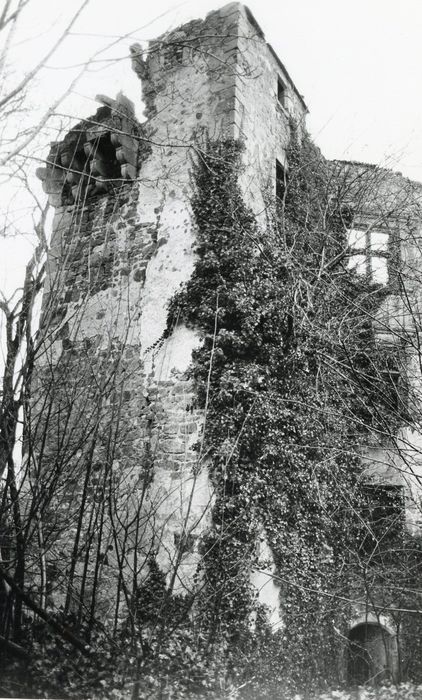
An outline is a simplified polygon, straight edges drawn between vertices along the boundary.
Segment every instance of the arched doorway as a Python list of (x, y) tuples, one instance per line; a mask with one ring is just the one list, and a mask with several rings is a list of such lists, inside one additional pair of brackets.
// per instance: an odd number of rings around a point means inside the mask
[(351, 629), (348, 636), (347, 673), (347, 681), (350, 686), (365, 685), (380, 685), (387, 681), (395, 681), (397, 673), (397, 645), (395, 636), (382, 625), (374, 622), (364, 622), (356, 625)]

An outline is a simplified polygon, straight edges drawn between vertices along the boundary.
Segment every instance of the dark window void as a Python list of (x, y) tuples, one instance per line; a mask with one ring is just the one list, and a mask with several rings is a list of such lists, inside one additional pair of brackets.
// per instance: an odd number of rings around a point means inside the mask
[(286, 87), (282, 80), (278, 76), (277, 85), (277, 99), (279, 104), (284, 108), (286, 108)]
[(383, 627), (375, 623), (363, 623), (353, 627), (348, 636), (349, 641), (347, 653), (347, 680), (349, 686), (360, 686), (365, 684), (374, 685), (381, 685), (386, 682), (395, 680), (397, 663), (397, 647), (395, 638)]
[(397, 558), (398, 552), (402, 547), (402, 541), (404, 529), (404, 491), (401, 485), (365, 485), (363, 492), (362, 516), (363, 524), (360, 551), (361, 555), (366, 556), (370, 562), (378, 563)]
[(278, 160), (276, 160), (276, 198), (281, 202), (283, 201), (285, 196), (287, 183), (287, 179), (286, 172), (284, 168)]

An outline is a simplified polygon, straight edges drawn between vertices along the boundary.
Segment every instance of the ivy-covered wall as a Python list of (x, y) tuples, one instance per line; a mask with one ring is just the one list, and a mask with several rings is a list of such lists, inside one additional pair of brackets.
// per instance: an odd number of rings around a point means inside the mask
[[(192, 370), (199, 403), (206, 412), (202, 447), (211, 460), (209, 470), (215, 493), (211, 528), (203, 543), (202, 573), (207, 589), (205, 618), (214, 640), (248, 638), (252, 614), (259, 619), (260, 603), (251, 584), (251, 573), (261, 568), (258, 543), (261, 538), (269, 547), (270, 559), (267, 566), (276, 583), (283, 625), (276, 636), (282, 646), (277, 652), (300, 682), (340, 680), (344, 671), (345, 638), (355, 613), (369, 605), (361, 570), (363, 558), (361, 522), (364, 505), (361, 453), (373, 430), (399, 419), (390, 408), (382, 371), (390, 350), (377, 344), (371, 321), (384, 301), (386, 291), (378, 285), (371, 285), (345, 266), (346, 230), (341, 207), (327, 196), (331, 169), (307, 138), (298, 139), (293, 128), (288, 154), (289, 180), (284, 200), (264, 231), (244, 203), (238, 180), (241, 148), (235, 142), (209, 142), (206, 157), (197, 163), (192, 204), (197, 227), (197, 261), (191, 279), (173, 299), (170, 309), (170, 325), (176, 317), (201, 330), (202, 346), (194, 352)], [(388, 606), (392, 601), (392, 590), (372, 585), (370, 606)]]
[[(289, 697), (296, 691), (347, 683), (350, 627), (371, 613), (400, 647), (401, 676), (420, 673), (414, 652), (420, 632), (415, 587), (420, 567), (418, 542), (398, 526), (392, 536), (388, 519), (396, 506), (382, 495), (377, 514), (366, 486), (402, 484), (397, 437), (415, 429), (408, 408), (414, 385), (397, 388), (391, 370), (393, 357), (409, 367), (408, 349), (401, 341), (411, 333), (406, 323), (392, 330), (401, 342), (379, 343), (387, 312), (397, 320), (391, 293), (399, 300), (400, 280), (390, 290), (349, 268), (347, 229), (381, 218), (414, 245), (419, 195), (410, 184), (365, 166), (327, 162), (308, 137), (302, 122), (307, 109), (288, 73), (267, 44), (252, 15), (235, 2), (154, 41), (145, 55), (137, 44), (132, 49), (133, 66), (142, 79), (146, 121), (129, 132), (138, 145), (133, 182), (114, 176), (110, 191), (65, 202), (66, 186), (55, 194), (56, 211), (31, 424), (28, 435), (31, 487), (43, 491), (44, 542), (34, 529), (34, 571), (44, 565), (36, 580), (54, 611), (61, 605), (92, 642), (101, 617), (102, 633), (118, 647), (119, 678), (142, 679), (144, 693), (166, 698), (175, 684), (183, 698), (197, 693), (216, 698), (218, 684), (234, 697)], [(285, 178), (276, 195), (276, 161), (285, 166)], [(74, 167), (63, 164), (67, 182), (75, 177)], [(281, 79), (286, 93), (281, 101), (277, 81)], [(61, 557), (63, 568), (52, 566)]]

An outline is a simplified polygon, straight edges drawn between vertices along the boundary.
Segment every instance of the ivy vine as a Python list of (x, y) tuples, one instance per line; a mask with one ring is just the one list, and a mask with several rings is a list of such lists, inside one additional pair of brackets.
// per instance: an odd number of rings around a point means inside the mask
[[(251, 613), (260, 609), (249, 577), (258, 560), (257, 543), (264, 532), (276, 565), (284, 629), (271, 637), (279, 667), (298, 686), (335, 682), (338, 678), (339, 629), (343, 629), (351, 608), (348, 604), (351, 584), (358, 574), (360, 538), (359, 511), (361, 500), (361, 450), (369, 428), (394, 418), (379, 390), (388, 351), (377, 347), (371, 321), (386, 292), (347, 268), (346, 246), (347, 202), (332, 203), (330, 196), (330, 168), (310, 139), (293, 128), (288, 154), (289, 174), (284, 200), (269, 210), (266, 225), (259, 224), (245, 203), (238, 182), (243, 147), (238, 142), (210, 142), (195, 167), (192, 206), (197, 229), (196, 265), (191, 279), (172, 299), (169, 314), (169, 329), (177, 318), (202, 331), (202, 346), (194, 353), (192, 369), (199, 407), (207, 408), (203, 450), (209, 457), (210, 476), (216, 493), (211, 530), (203, 544), (203, 595), (202, 620), (208, 631), (209, 649), (223, 638), (232, 650), (260, 644), (269, 632), (264, 622), (251, 627)], [(250, 658), (256, 658), (257, 646)]]

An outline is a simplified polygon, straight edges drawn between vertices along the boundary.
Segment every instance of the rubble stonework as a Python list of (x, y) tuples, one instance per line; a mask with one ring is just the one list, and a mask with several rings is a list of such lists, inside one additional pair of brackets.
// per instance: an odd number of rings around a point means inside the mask
[[(189, 373), (192, 355), (201, 342), (198, 332), (182, 323), (167, 329), (168, 301), (191, 274), (195, 261), (195, 229), (191, 209), (191, 156), (200, 157), (206, 139), (241, 139), (245, 144), (240, 182), (245, 199), (257, 215), (264, 210), (269, 192), (274, 197), (277, 168), (288, 169), (286, 154), (292, 120), (302, 125), (308, 109), (286, 70), (269, 45), (248, 9), (235, 2), (153, 41), (145, 52), (139, 44), (131, 48), (133, 68), (141, 80), (146, 121), (138, 124), (132, 104), (121, 94), (114, 100), (103, 97), (97, 114), (74, 127), (61, 142), (53, 144), (45, 167), (38, 172), (55, 212), (43, 308), (44, 350), (39, 361), (34, 413), (45, 411), (45, 396), (55, 387), (52, 412), (57, 419), (49, 424), (46, 445), (39, 453), (40, 469), (48, 470), (60, 457), (65, 467), (57, 478), (63, 481), (63, 501), (51, 518), (51, 534), (61, 532), (51, 550), (51, 561), (65, 553), (69, 511), (74, 521), (83, 518), (90, 536), (81, 542), (69, 565), (74, 584), (73, 606), (88, 605), (96, 576), (103, 580), (103, 612), (109, 616), (115, 608), (114, 595), (126, 596), (131, 575), (139, 583), (148, 576), (148, 559), (154, 557), (175, 592), (186, 592), (195, 585), (202, 537), (209, 525), (213, 494), (200, 444), (206, 415), (195, 407), (193, 383)], [(420, 187), (389, 173), (377, 188), (378, 200), (365, 203), (365, 215), (355, 224), (364, 227), (372, 220), (382, 232), (394, 229), (400, 235), (400, 220), (414, 220), (415, 231), (420, 225)], [(410, 428), (400, 437), (415, 464), (403, 478), (395, 445), (375, 440), (366, 453), (367, 478), (378, 483), (405, 484), (409, 505), (418, 497), (415, 488), (422, 472), (417, 444), (421, 436)], [(263, 569), (251, 575), (261, 600), (269, 607), (274, 628), (282, 626), (278, 610), (279, 588), (272, 578), (275, 568), (266, 541), (261, 542)], [(377, 320), (380, 336), (411, 332), (408, 319), (397, 313), (398, 294), (387, 297)], [(370, 181), (368, 165), (333, 163), (337, 182), (364, 175)], [(418, 244), (400, 240), (400, 254), (406, 265), (417, 265)], [(64, 445), (60, 440), (63, 421), (74, 426), (72, 441)], [(87, 451), (94, 450), (89, 463), (96, 465), (85, 488)], [(409, 508), (409, 524), (418, 528), (416, 509)], [(392, 329), (389, 318), (403, 318), (400, 329)], [(114, 513), (113, 527), (105, 524), (106, 509)], [(389, 214), (388, 197), (394, 198), (394, 216)], [(95, 551), (102, 556), (83, 568)], [(68, 469), (74, 472), (72, 489), (68, 485)], [(397, 216), (397, 194), (404, 198)], [(82, 381), (72, 384), (83, 366)]]
[[(203, 418), (192, 406), (192, 385), (187, 373), (192, 352), (200, 341), (196, 331), (180, 325), (166, 338), (167, 304), (174, 292), (189, 278), (194, 262), (194, 235), (191, 211), (190, 151), (200, 146), (202, 137), (239, 138), (252, 128), (253, 118), (243, 107), (250, 80), (255, 86), (260, 67), (252, 67), (259, 47), (246, 56), (256, 40), (274, 66), (278, 64), (244, 7), (235, 3), (152, 43), (144, 59), (136, 45), (132, 50), (134, 68), (141, 78), (147, 121), (138, 125), (131, 103), (121, 95), (114, 100), (100, 96), (102, 105), (94, 116), (76, 125), (61, 142), (53, 144), (45, 167), (37, 172), (55, 210), (47, 281), (43, 305), (43, 327), (48, 330), (45, 353), (39, 363), (39, 374), (48, 375), (43, 389), (55, 382), (61, 385), (53, 404), (58, 417), (57, 434), (65, 414), (68, 422), (86, 423), (96, 430), (95, 413), (103, 429), (111, 429), (111, 417), (118, 414), (120, 425), (113, 456), (105, 459), (110, 475), (118, 471), (119, 513), (126, 512), (128, 523), (137, 505), (126, 492), (148, 482), (148, 493), (142, 494), (142, 512), (133, 526), (126, 528), (128, 562), (137, 546), (141, 561), (153, 553), (162, 569), (171, 577), (172, 563), (179, 557), (177, 586), (186, 587), (195, 572), (198, 556), (198, 537), (207, 524), (213, 496), (205, 466), (193, 448), (200, 440)], [(104, 405), (90, 385), (89, 367), (98, 384), (102, 373), (101, 365), (111, 362), (120, 357), (113, 376), (122, 393), (116, 409), (115, 387)], [(76, 491), (82, 490), (85, 449), (81, 433), (74, 431), (74, 458), (62, 455), (80, 479), (74, 479)], [(286, 109), (278, 114), (268, 133), (281, 143), (287, 142), (288, 114)], [(52, 532), (61, 531), (50, 557), (63, 556), (67, 520), (58, 521), (60, 508), (53, 520)], [(85, 543), (86, 555), (97, 546), (106, 551), (113, 547), (110, 532), (102, 532), (99, 542)], [(68, 489), (61, 506), (69, 520), (69, 509), (80, 507), (72, 489)], [(49, 445), (41, 456), (47, 466), (59, 456), (51, 447), (53, 427), (49, 420)], [(75, 365), (85, 367), (83, 386), (70, 391)], [(181, 551), (180, 542), (192, 528), (194, 536), (188, 551)], [(290, 80), (292, 103), (305, 110)], [(92, 519), (99, 524), (101, 508), (92, 508)], [(104, 459), (104, 448), (95, 447), (98, 464)], [(275, 97), (276, 81), (268, 93), (271, 104)], [(266, 185), (271, 176), (268, 169), (261, 176)], [(101, 563), (101, 578), (106, 577), (106, 564)], [(253, 40), (242, 47), (246, 32)], [(74, 580), (81, 575), (79, 562)], [(142, 546), (137, 539), (141, 530)]]

